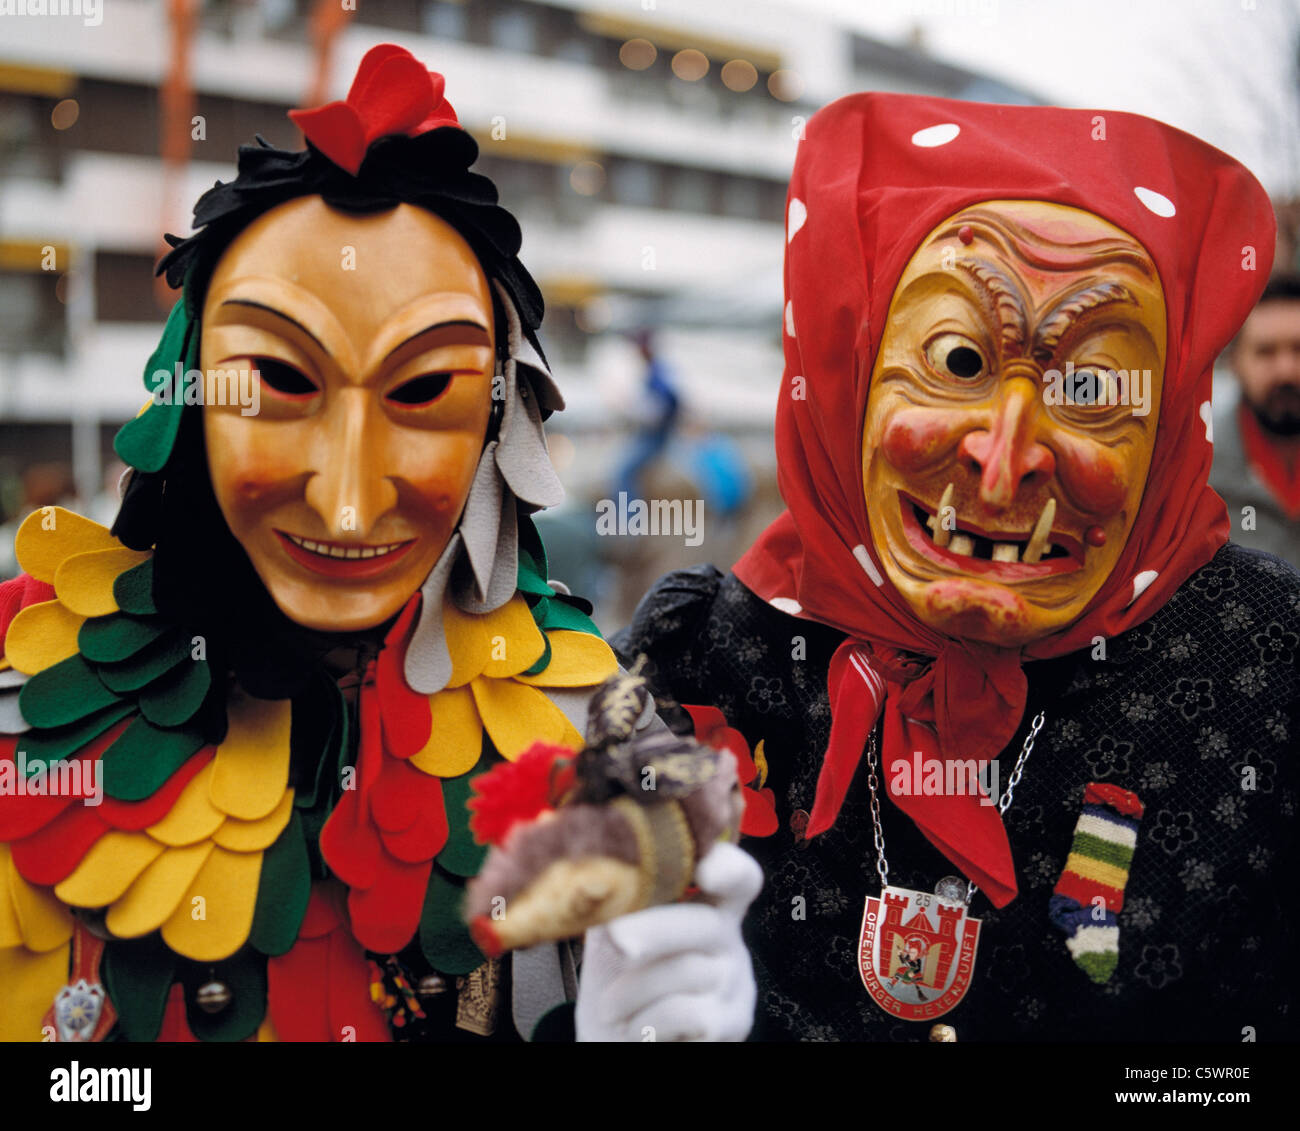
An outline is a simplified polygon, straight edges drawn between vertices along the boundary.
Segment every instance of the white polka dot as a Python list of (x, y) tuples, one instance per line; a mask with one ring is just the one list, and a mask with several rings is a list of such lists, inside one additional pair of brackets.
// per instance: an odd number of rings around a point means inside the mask
[(802, 612), (802, 606), (797, 600), (790, 598), (780, 597), (770, 599), (769, 604), (780, 611), (793, 615), (796, 615)]
[(1133, 594), (1128, 604), (1134, 603), (1158, 577), (1158, 572), (1153, 570), (1146, 570), (1137, 574), (1133, 579)]
[(796, 233), (802, 228), (807, 218), (807, 210), (805, 205), (799, 198), (791, 198), (788, 208), (787, 231), (787, 243), (791, 241)]
[(1199, 410), (1199, 414), (1205, 426), (1205, 440), (1213, 445), (1212, 404), (1207, 400), (1200, 405)]
[(792, 338), (796, 337), (795, 326), (793, 316), (792, 303), (787, 300), (784, 313), (784, 323), (786, 333)]
[(1138, 186), (1133, 191), (1142, 204), (1155, 215), (1165, 218), (1173, 217), (1176, 212), (1175, 204), (1166, 196), (1149, 188)]
[(878, 587), (883, 586), (883, 578), (872, 560), (865, 546), (860, 544), (853, 548), (852, 553), (873, 583)]
[(955, 139), (960, 133), (960, 127), (954, 123), (942, 123), (918, 130), (911, 136), (911, 142), (916, 146), (924, 148), (933, 148), (947, 144)]

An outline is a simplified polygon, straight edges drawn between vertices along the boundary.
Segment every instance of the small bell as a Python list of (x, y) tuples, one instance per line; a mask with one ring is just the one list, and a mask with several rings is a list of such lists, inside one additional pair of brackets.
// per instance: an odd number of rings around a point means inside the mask
[(933, 1043), (957, 1043), (957, 1034), (955, 1028), (948, 1024), (938, 1023), (933, 1026), (929, 1033), (929, 1041)]
[(420, 978), (417, 987), (417, 995), (422, 998), (427, 998), (439, 995), (446, 992), (449, 988), (446, 981), (440, 974), (432, 973)]
[(217, 980), (213, 980), (199, 987), (195, 996), (196, 1002), (201, 1009), (210, 1014), (217, 1014), (226, 1008), (232, 999), (232, 993), (227, 985)]

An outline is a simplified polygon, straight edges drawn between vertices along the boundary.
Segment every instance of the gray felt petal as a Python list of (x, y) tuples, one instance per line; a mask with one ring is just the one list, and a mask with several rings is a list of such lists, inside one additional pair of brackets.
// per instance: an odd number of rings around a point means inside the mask
[(503, 489), (501, 499), (501, 509), (494, 552), (490, 559), (491, 573), (487, 579), (480, 579), (476, 570), (467, 570), (459, 565), (453, 574), (452, 591), (458, 607), (469, 613), (479, 615), (498, 609), (509, 601), (517, 589), (518, 521), (516, 500), (510, 491)]
[[(507, 484), (520, 500), (536, 508), (556, 506), (563, 501), (564, 493), (548, 454), (537, 397), (527, 393), (527, 381), (517, 384), (518, 395), (507, 400), (496, 457), (496, 461)], [(513, 363), (507, 363), (507, 370), (513, 369)]]
[(24, 733), (30, 729), (30, 725), (24, 719), (19, 708), (19, 696), (20, 688), (11, 688), (0, 692), (0, 734), (7, 734), (12, 735)]
[(498, 441), (491, 441), (484, 450), (460, 520), (459, 527), (479, 598), (487, 594), (498, 551), (499, 529), (502, 520), (502, 495), (504, 487), (494, 459)]
[(29, 679), (28, 675), (11, 667), (0, 672), (0, 689), (19, 688)]
[(431, 695), (443, 689), (451, 677), (452, 666), (443, 628), (443, 601), (453, 566), (461, 556), (462, 540), (460, 532), (456, 531), (421, 588), (422, 598), (421, 611), (404, 660), (404, 674), (407, 685), (417, 693)]

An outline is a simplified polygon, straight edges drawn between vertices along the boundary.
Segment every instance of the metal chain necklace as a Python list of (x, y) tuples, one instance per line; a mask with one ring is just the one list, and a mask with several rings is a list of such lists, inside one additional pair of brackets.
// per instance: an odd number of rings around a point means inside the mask
[[(868, 784), (877, 870), (882, 886), (880, 895), (866, 898), (858, 954), (859, 973), (872, 999), (891, 1016), (920, 1021), (939, 1017), (956, 1006), (963, 998), (971, 980), (981, 923), (967, 914), (977, 886), (969, 880), (963, 895), (961, 880), (950, 875), (939, 881), (933, 894), (889, 885), (879, 799), (878, 753), (875, 728), (867, 743)], [(1041, 710), (1034, 718), (998, 804), (999, 815), (1006, 813), (1046, 716)], [(934, 1026), (931, 1040), (956, 1040), (950, 1026)]]

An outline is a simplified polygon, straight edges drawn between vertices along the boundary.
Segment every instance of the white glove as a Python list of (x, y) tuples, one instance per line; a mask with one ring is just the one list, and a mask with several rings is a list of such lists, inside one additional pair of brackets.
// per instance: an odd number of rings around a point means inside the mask
[(698, 863), (694, 881), (710, 901), (655, 907), (626, 915), (586, 931), (575, 1018), (578, 1041), (744, 1041), (752, 1026), (757, 993), (749, 954), (741, 935), (741, 920), (762, 886), (762, 869), (745, 851), (724, 842), (711, 849)]

